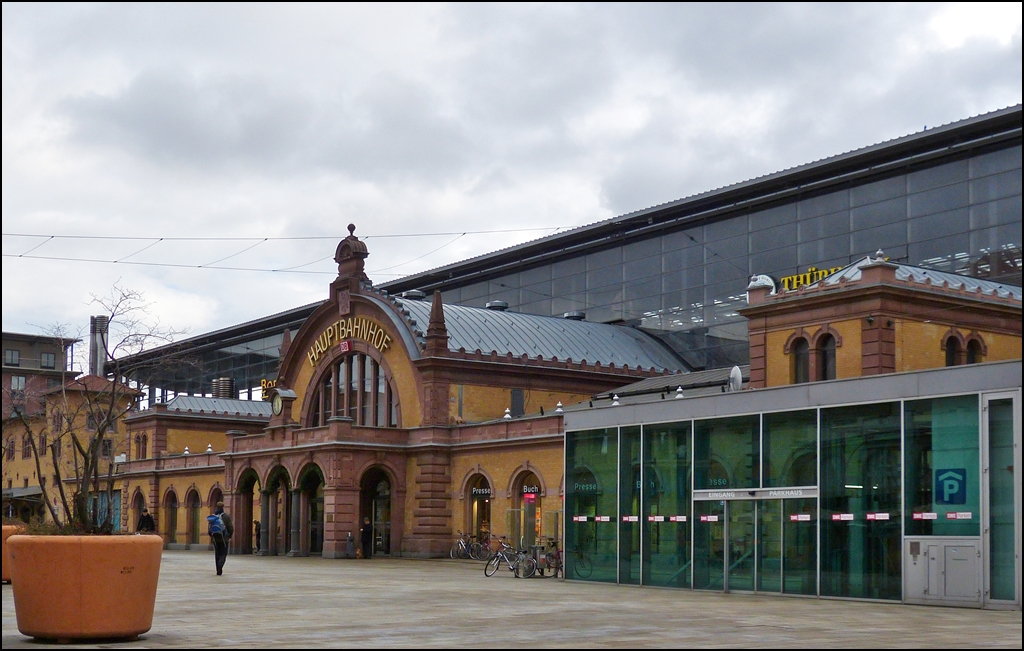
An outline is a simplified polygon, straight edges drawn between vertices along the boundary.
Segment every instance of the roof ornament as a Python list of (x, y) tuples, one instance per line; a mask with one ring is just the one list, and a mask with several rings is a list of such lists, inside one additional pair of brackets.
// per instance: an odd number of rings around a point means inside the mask
[(506, 420), (511, 420), (512, 418), (510, 408), (506, 408), (504, 414), (503, 419)]
[(612, 406), (620, 406), (619, 397), (617, 394), (613, 394), (613, 399)]
[(183, 455), (190, 455), (189, 447), (187, 446), (185, 446), (183, 453)]
[(769, 275), (758, 274), (760, 275), (752, 275), (747, 288), (748, 292), (749, 290), (761, 287), (766, 287), (770, 288), (769, 295), (775, 295), (777, 291), (774, 280)]
[(883, 250), (880, 247), (876, 252), (875, 254), (876, 258), (875, 262), (884, 262), (885, 258)]
[(683, 390), (682, 385), (678, 386), (676, 390), (674, 399), (680, 399), (684, 398)]
[(212, 447), (212, 443), (208, 443), (207, 449), (206, 449), (205, 453), (208, 454), (212, 454), (214, 451)]
[(559, 401), (556, 405), (555, 413), (562, 413), (564, 412), (563, 408), (563, 404)]

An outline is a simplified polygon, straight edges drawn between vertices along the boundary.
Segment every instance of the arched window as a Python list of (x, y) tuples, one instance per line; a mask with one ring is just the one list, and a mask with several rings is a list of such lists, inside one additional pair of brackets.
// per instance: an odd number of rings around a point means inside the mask
[(818, 341), (818, 357), (819, 361), (818, 370), (818, 380), (832, 380), (836, 378), (836, 340), (831, 334), (826, 334)]
[(968, 343), (966, 349), (966, 364), (974, 364), (982, 361), (983, 352), (981, 342), (975, 339), (971, 339)]
[(810, 380), (809, 361), (810, 363), (809, 345), (806, 339), (800, 337), (792, 344), (792, 371), (793, 383), (805, 383)]
[(945, 353), (946, 359), (945, 363), (947, 367), (954, 366), (960, 364), (960, 354), (961, 352), (959, 340), (955, 337), (951, 336), (946, 340)]
[(332, 416), (350, 417), (357, 425), (377, 427), (398, 427), (398, 398), (386, 369), (371, 356), (363, 353), (355, 353), (339, 359), (324, 376), (317, 388), (310, 413), (310, 426), (324, 426)]

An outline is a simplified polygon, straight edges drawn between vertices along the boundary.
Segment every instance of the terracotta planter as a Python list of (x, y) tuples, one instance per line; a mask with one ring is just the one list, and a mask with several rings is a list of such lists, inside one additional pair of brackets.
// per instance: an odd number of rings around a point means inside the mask
[(13, 594), (19, 632), (27, 636), (71, 641), (92, 638), (133, 638), (151, 630), (163, 543), (162, 538), (154, 535), (114, 536), (44, 536), (14, 535), (7, 542), (11, 560)]
[(22, 529), (20, 525), (2, 525), (2, 582), (11, 583), (10, 563), (10, 559), (8, 551), (7, 542), (8, 538)]

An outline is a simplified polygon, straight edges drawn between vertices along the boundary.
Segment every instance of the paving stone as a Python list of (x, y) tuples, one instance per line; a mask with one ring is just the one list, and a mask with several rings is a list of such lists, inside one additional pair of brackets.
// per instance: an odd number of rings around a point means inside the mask
[[(467, 561), (396, 559), (347, 560), (229, 556), (223, 577), (216, 577), (212, 553), (170, 552), (164, 553), (153, 628), (138, 640), (125, 643), (102, 642), (85, 648), (322, 647), (562, 647), (636, 647), (955, 648), (1022, 648), (1021, 611), (992, 611), (792, 597), (712, 593), (562, 581), (549, 578), (517, 579), (504, 570), (489, 578), (484, 576), (482, 563)], [(3, 585), (3, 649), (50, 647), (22, 636), (17, 630), (11, 586)]]

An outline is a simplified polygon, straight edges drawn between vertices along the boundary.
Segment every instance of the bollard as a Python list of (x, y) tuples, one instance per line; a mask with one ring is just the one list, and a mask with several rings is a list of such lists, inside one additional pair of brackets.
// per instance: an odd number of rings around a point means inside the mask
[(353, 536), (350, 530), (347, 535), (346, 546), (346, 558), (355, 558), (355, 546)]

